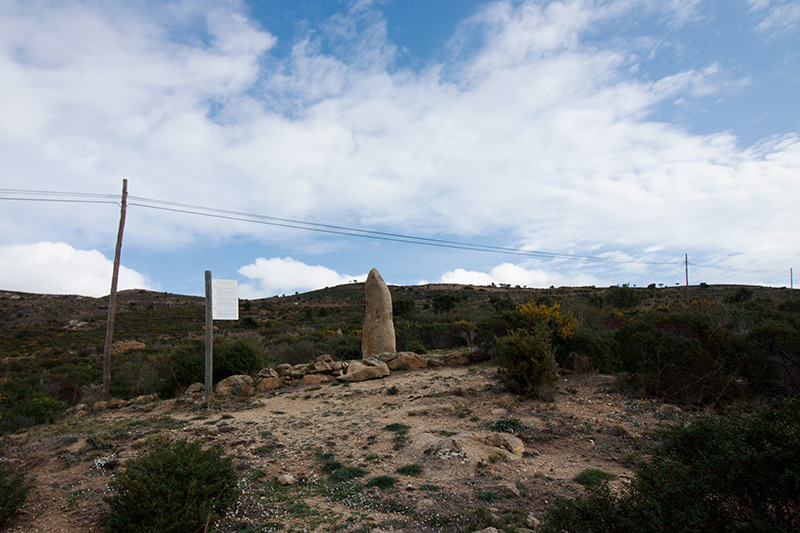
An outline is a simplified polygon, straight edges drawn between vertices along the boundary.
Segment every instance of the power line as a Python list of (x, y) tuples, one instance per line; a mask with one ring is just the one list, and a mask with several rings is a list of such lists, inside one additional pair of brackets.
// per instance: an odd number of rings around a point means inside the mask
[[(514, 248), (416, 236), (398, 233), (386, 232), (270, 216), (135, 196), (127, 196), (131, 201), (128, 205), (163, 211), (251, 223), (330, 234), (436, 247), (549, 259), (619, 264), (637, 264), (667, 266), (683, 265), (683, 261), (649, 261), (590, 256)], [(10, 196), (0, 196), (0, 200), (42, 202), (105, 204), (120, 205), (118, 195), (94, 193), (13, 189), (0, 188), (0, 194)], [(700, 264), (688, 262), (689, 266), (723, 271), (756, 274), (772, 274), (782, 272), (784, 270), (745, 269)]]
[(544, 258), (628, 264), (674, 265), (676, 262), (666, 262), (623, 260), (592, 256), (586, 256), (512, 248), (439, 239), (361, 229), (343, 226), (302, 221), (194, 205), (130, 196), (133, 201), (130, 205), (153, 209), (268, 225), (333, 234), (438, 247)]

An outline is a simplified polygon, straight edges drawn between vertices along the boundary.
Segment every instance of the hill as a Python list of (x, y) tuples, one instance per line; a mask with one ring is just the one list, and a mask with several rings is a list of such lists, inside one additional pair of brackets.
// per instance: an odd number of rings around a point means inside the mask
[[(586, 492), (575, 476), (590, 468), (606, 473), (616, 493), (631, 479), (637, 462), (648, 457), (660, 423), (684, 423), (703, 411), (742, 408), (800, 394), (800, 306), (786, 289), (733, 286), (690, 287), (688, 306), (683, 288), (586, 287), (541, 289), (433, 285), (391, 288), (399, 349), (438, 355), (464, 353), (475, 344), (493, 354), (496, 340), (519, 328), (546, 328), (561, 371), (556, 386), (531, 399), (509, 394), (498, 374), (499, 359), (475, 365), (395, 371), (385, 379), (350, 384), (289, 380), (295, 384), (249, 396), (219, 397), (207, 407), (184, 395), (187, 386), (202, 379), (203, 298), (130, 290), (119, 294), (116, 339), (140, 342), (112, 359), (112, 403), (98, 402), (107, 299), (0, 292), (0, 376), (1, 448), (6, 464), (35, 477), (35, 488), (23, 510), (6, 525), (17, 531), (101, 531), (108, 482), (130, 461), (162, 442), (186, 438), (220, 449), (235, 461), (241, 493), (237, 507), (215, 525), (219, 531), (470, 531), (492, 525), (520, 530), (533, 525), (558, 496), (575, 497)], [(363, 318), (363, 284), (350, 284), (302, 294), (240, 302), (240, 321), (215, 322), (215, 353), (232, 368), (255, 376), (264, 367), (307, 363), (326, 353), (338, 360), (361, 358), (359, 332)], [(331, 480), (332, 463), (363, 470), (362, 477), (343, 483)], [(294, 477), (295, 483), (283, 486), (276, 481), (284, 473)], [(560, 336), (566, 322), (575, 326), (569, 335)]]

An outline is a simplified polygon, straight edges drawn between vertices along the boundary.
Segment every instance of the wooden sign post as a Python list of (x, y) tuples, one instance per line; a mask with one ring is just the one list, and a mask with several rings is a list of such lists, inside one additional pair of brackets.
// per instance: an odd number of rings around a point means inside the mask
[(211, 271), (205, 271), (205, 400), (207, 404), (211, 400), (213, 388), (213, 320), (238, 320), (238, 282), (234, 280), (213, 280)]

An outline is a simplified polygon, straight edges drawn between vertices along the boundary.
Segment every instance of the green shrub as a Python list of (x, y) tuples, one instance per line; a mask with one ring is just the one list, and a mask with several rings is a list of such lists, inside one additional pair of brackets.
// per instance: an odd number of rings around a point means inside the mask
[(0, 461), (0, 526), (8, 518), (14, 515), (25, 502), (29, 494), (33, 487), (33, 482), (29, 480), (25, 474), (20, 472), (12, 474), (5, 462)]
[(743, 355), (738, 341), (731, 332), (707, 313), (695, 311), (683, 312), (652, 312), (620, 327), (615, 335), (622, 367), (631, 377), (627, 384), (636, 392), (671, 402), (704, 405), (720, 401), (728, 401), (738, 398), (742, 392), (742, 385), (738, 379), (737, 369), (741, 367)]
[(348, 466), (344, 466), (334, 471), (330, 478), (332, 481), (339, 482), (349, 481), (357, 478), (362, 477), (368, 473), (367, 471), (358, 467)]
[(621, 369), (621, 364), (617, 355), (617, 348), (614, 338), (613, 331), (597, 329), (593, 327), (581, 326), (575, 332), (574, 336), (566, 341), (565, 351), (569, 354), (565, 361), (558, 360), (559, 365), (566, 365), (577, 371), (588, 371), (592, 370), (602, 373), (615, 373)]
[(395, 472), (402, 475), (413, 476), (418, 476), (422, 475), (422, 470), (423, 470), (421, 466), (417, 464), (410, 464), (399, 467)]
[(497, 344), (497, 353), (500, 359), (500, 379), (508, 390), (523, 397), (530, 397), (538, 395), (546, 387), (552, 387), (557, 381), (557, 366), (553, 349), (550, 342), (550, 331), (543, 327), (533, 327), (527, 330), (517, 330), (509, 335), (499, 338)]
[(522, 421), (514, 417), (506, 416), (508, 417), (503, 417), (490, 424), (489, 427), (492, 431), (509, 433), (512, 434), (522, 434), (525, 430), (525, 426)]
[(240, 375), (244, 374), (251, 375), (257, 373), (263, 366), (263, 359), (260, 351), (252, 340), (241, 338), (237, 338), (220, 343), (219, 347), (215, 345), (213, 357), (214, 367), (214, 377), (215, 381), (221, 380), (233, 375)]
[(616, 479), (616, 475), (597, 469), (589, 468), (582, 471), (574, 477), (574, 481), (582, 485), (587, 488), (593, 487), (602, 483)]
[(623, 286), (616, 286), (614, 287), (610, 287), (605, 296), (605, 302), (611, 307), (619, 309), (627, 309), (637, 307), (642, 302), (642, 296), (641, 292), (629, 287)]
[(782, 402), (755, 414), (702, 418), (685, 427), (676, 427), (666, 431), (661, 445), (655, 449), (651, 460), (638, 466), (629, 488), (617, 497), (611, 493), (606, 482), (601, 481), (589, 487), (587, 497), (573, 500), (559, 500), (547, 511), (540, 532), (597, 531), (774, 531), (781, 532), (798, 531), (800, 524), (800, 400)]
[(366, 483), (365, 487), (376, 487), (382, 489), (390, 488), (395, 485), (398, 481), (398, 479), (390, 476), (383, 475), (372, 478)]
[(406, 343), (406, 350), (422, 355), (427, 353), (425, 346), (421, 342), (417, 341), (410, 341)]
[(177, 533), (203, 531), (220, 515), (235, 503), (237, 496), (237, 477), (230, 459), (224, 458), (217, 449), (203, 450), (197, 442), (175, 441), (158, 446), (149, 454), (130, 461), (125, 469), (110, 485), (114, 495), (105, 499), (110, 508), (107, 521), (107, 530), (114, 532), (149, 532), (153, 531)]

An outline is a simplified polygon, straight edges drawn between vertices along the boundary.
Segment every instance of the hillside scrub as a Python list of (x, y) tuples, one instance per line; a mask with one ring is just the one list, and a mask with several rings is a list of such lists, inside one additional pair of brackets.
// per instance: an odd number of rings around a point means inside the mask
[[(548, 331), (547, 342), (561, 371), (623, 373), (621, 384), (631, 394), (700, 407), (800, 396), (800, 303), (787, 297), (787, 291), (758, 287), (694, 287), (689, 306), (682, 290), (631, 287), (538, 289), (424, 286), (391, 288), (396, 309), (395, 324), (398, 348), (420, 352), (477, 346), (503, 360), (498, 349), (509, 335), (519, 344), (520, 333), (541, 327)], [(7, 399), (0, 405), (0, 432), (10, 432), (57, 418), (70, 405), (96, 402), (102, 375), (103, 301), (87, 298), (52, 297), (54, 310), (34, 308), (51, 302), (46, 297), (25, 295), (5, 300), (0, 315), (8, 325), (0, 334), (0, 395)], [(363, 284), (350, 284), (300, 295), (241, 302), (241, 321), (220, 321), (215, 338), (215, 381), (234, 373), (254, 374), (264, 366), (306, 363), (325, 353), (339, 359), (359, 359), (363, 316)], [(116, 334), (118, 339), (137, 339), (148, 347), (112, 356), (112, 396), (126, 398), (156, 393), (162, 398), (174, 397), (192, 383), (203, 381), (202, 305), (200, 299), (140, 291), (121, 292)], [(61, 316), (60, 310), (69, 308), (72, 315)]]
[(677, 426), (665, 430), (661, 444), (654, 448), (652, 459), (638, 466), (632, 481), (620, 495), (613, 494), (604, 480), (588, 486), (586, 496), (576, 499), (559, 499), (546, 514), (540, 532), (626, 532), (649, 531), (677, 532), (690, 531), (798, 531), (800, 523), (800, 401), (782, 401), (753, 415), (734, 414), (726, 417), (706, 416), (685, 427)]

